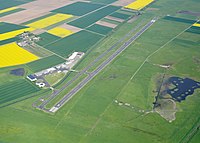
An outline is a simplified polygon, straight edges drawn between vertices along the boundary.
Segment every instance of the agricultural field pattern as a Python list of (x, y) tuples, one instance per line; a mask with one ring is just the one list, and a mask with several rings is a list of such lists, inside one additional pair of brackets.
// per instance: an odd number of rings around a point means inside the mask
[(0, 0), (0, 143), (200, 143), (200, 0), (195, 0)]

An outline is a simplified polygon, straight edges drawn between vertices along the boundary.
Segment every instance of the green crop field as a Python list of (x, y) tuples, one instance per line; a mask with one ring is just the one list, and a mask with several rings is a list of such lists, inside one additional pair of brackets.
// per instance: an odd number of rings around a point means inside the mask
[(53, 55), (48, 57), (47, 57), (31, 62), (26, 65), (31, 69), (31, 70), (33, 73), (38, 72), (42, 70), (44, 70), (52, 67), (53, 66), (60, 64), (64, 62), (65, 62), (65, 60), (55, 55)]
[[(35, 71), (40, 71), (46, 67), (50, 67), (55, 64), (56, 59), (61, 62), (63, 59), (54, 55), (28, 64), (5, 68), (0, 69), (0, 104), (4, 105), (26, 97), (31, 97), (25, 100), (0, 108), (0, 142), (5, 143), (112, 143), (200, 143), (200, 137), (199, 125), (200, 117), (200, 88), (196, 89), (192, 95), (186, 97), (186, 99), (179, 102), (174, 101), (175, 105), (175, 120), (169, 121), (154, 110), (156, 97), (162, 84), (163, 77), (170, 77), (174, 76), (182, 78), (190, 78), (200, 83), (200, 38), (199, 27), (192, 26), (200, 17), (196, 15), (177, 13), (181, 10), (189, 11), (199, 13), (200, 4), (198, 0), (157, 0), (141, 11), (141, 15), (130, 21), (122, 23), (105, 37), (99, 34), (104, 34), (104, 30), (95, 23), (94, 17), (101, 17), (96, 15), (99, 11), (93, 12), (86, 17), (78, 18), (86, 29), (64, 38), (59, 39), (53, 38), (46, 33), (42, 37), (47, 40), (41, 45), (48, 50), (67, 58), (73, 51), (79, 51), (87, 52), (84, 58), (73, 68), (77, 72), (71, 71), (71, 74), (66, 76), (59, 85), (54, 87), (56, 91), (76, 75), (100, 55), (126, 36), (115, 48), (122, 46), (127, 40), (133, 36), (145, 25), (154, 18), (158, 18), (154, 24), (137, 39), (124, 51), (83, 88), (76, 94), (60, 109), (54, 114), (49, 114), (31, 106), (40, 98), (46, 99), (46, 96), (53, 92), (49, 89), (47, 94), (45, 89), (40, 89), (24, 78), (28, 74)], [(9, 74), (9, 71), (17, 68), (25, 68), (26, 73), (23, 77), (19, 77)], [(100, 65), (99, 61), (80, 78), (85, 77)], [(111, 3), (117, 0), (89, 0), (95, 3)], [(72, 88), (74, 88), (74, 84), (82, 79), (77, 79), (72, 85), (64, 90), (61, 95), (63, 95)], [(112, 49), (107, 56), (102, 59), (101, 62), (111, 55), (117, 49)], [(52, 102), (48, 103), (48, 108), (56, 101), (52, 100)], [(50, 82), (56, 82), (54, 79), (47, 77)], [(35, 97), (33, 93), (40, 94)], [(115, 11), (108, 14), (112, 15)], [(169, 68), (165, 68), (168, 64)], [(93, 49), (89, 52), (86, 51)]]
[(11, 43), (17, 41), (19, 39), (16, 37), (8, 39), (4, 40), (1, 41), (0, 39), (0, 47), (2, 45)]
[(68, 23), (69, 24), (73, 26), (75, 26), (81, 28), (85, 28), (98, 21), (108, 15), (114, 12), (119, 9), (120, 9), (120, 7), (112, 6), (108, 6), (106, 7), (101, 9), (94, 12), (90, 14), (80, 18)]
[(105, 4), (109, 4), (117, 1), (118, 0), (89, 0), (92, 2), (100, 3)]
[(30, 94), (38, 92), (40, 89), (37, 87), (33, 85), (28, 81), (23, 79), (18, 79), (20, 80), (17, 80), (13, 82), (9, 82), (5, 84), (1, 85), (0, 86), (0, 105), (4, 104), (13, 100), (14, 100), (18, 99), (22, 97), (29, 96)]
[(0, 22), (0, 34), (7, 33), (5, 32), (10, 32), (16, 30), (24, 29), (25, 28), (29, 28), (27, 26), (23, 26), (9, 23), (4, 22)]
[(0, 16), (1, 17), (15, 13), (25, 10), (26, 9), (18, 8), (7, 12), (1, 13)]
[(0, 5), (1, 3), (0, 8), (0, 10), (15, 6), (22, 4), (24, 4), (32, 1), (34, 0), (5, 0), (7, 1), (3, 0), (0, 0)]
[(74, 52), (80, 51), (81, 52), (87, 52), (87, 50), (100, 40), (104, 37), (103, 36), (96, 34), (95, 34), (84, 30), (77, 33), (76, 33), (57, 41), (56, 42), (49, 45), (45, 46), (45, 48), (60, 55), (64, 57), (67, 57)]
[(81, 16), (93, 11), (102, 7), (103, 6), (105, 5), (91, 3), (83, 2), (78, 2), (74, 3), (70, 5), (65, 6), (58, 9), (51, 11), (57, 13), (71, 14), (77, 16)]
[(196, 34), (200, 34), (200, 27), (197, 27), (193, 26), (187, 30), (187, 32), (196, 33)]
[(100, 34), (106, 35), (112, 31), (112, 28), (100, 25), (96, 24), (95, 24), (91, 26), (86, 29)]
[(179, 22), (192, 24), (196, 22), (196, 20), (185, 19), (176, 17), (167, 16), (163, 18), (167, 20)]
[(110, 16), (122, 19), (126, 20), (131, 16), (129, 15), (116, 12), (110, 15)]
[(58, 40), (59, 38), (60, 40), (60, 37), (53, 35), (49, 33), (45, 32), (46, 33), (43, 33), (39, 35), (38, 36), (42, 39), (36, 43), (42, 46), (44, 46), (52, 43), (53, 42)]

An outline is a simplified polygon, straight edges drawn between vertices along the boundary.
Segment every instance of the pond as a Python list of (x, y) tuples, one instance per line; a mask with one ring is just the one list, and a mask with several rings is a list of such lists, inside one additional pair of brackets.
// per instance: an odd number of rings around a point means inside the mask
[(182, 79), (184, 78), (176, 77), (170, 77), (168, 80), (168, 84), (171, 85), (175, 86), (175, 87), (171, 89), (167, 89), (167, 93), (171, 95), (173, 99), (179, 102), (181, 102), (181, 101), (186, 99), (186, 97), (193, 94), (195, 90), (195, 89), (200, 88), (200, 82), (198, 82), (192, 79), (188, 78)]

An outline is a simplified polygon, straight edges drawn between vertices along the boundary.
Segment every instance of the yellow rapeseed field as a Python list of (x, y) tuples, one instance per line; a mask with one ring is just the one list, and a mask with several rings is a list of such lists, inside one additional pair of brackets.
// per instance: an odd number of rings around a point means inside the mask
[(48, 17), (32, 23), (28, 24), (27, 26), (38, 29), (41, 29), (49, 26), (59, 22), (67, 19), (72, 17), (72, 15), (64, 14), (56, 14), (52, 16), (50, 16)]
[(65, 37), (70, 35), (74, 33), (73, 32), (69, 30), (59, 27), (55, 27), (57, 28), (54, 28), (48, 31), (48, 33), (61, 37)]
[(198, 23), (194, 23), (193, 26), (200, 27), (200, 24)]
[(146, 6), (153, 2), (155, 0), (136, 0), (136, 1), (124, 7), (127, 8), (135, 10), (140, 10), (144, 8)]
[(0, 10), (0, 14), (3, 13), (11, 11), (17, 9), (17, 7), (10, 7), (12, 8), (8, 8), (6, 9)]
[(26, 28), (18, 30), (17, 30), (5, 33), (1, 34), (0, 35), (0, 40), (4, 40), (15, 37), (16, 36), (24, 32), (25, 31), (33, 31), (36, 29), (32, 28)]
[(18, 46), (16, 43), (12, 43), (8, 44), (5, 45), (1, 46), (0, 47), (0, 68), (3, 67), (12, 66), (22, 64), (24, 64), (38, 59), (38, 57), (31, 53)]

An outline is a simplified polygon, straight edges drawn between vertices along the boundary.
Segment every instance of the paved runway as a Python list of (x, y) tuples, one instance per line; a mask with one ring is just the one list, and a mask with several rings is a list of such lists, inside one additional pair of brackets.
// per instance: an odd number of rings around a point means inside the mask
[(58, 108), (60, 108), (61, 107), (80, 90), (91, 80), (99, 73), (110, 63), (120, 54), (128, 47), (139, 37), (141, 36), (143, 32), (144, 32), (150, 27), (151, 27), (156, 20), (157, 19), (154, 19), (152, 20), (148, 23), (137, 33), (126, 42), (116, 51), (107, 59), (95, 70), (84, 79), (74, 88), (67, 94), (53, 107)]

